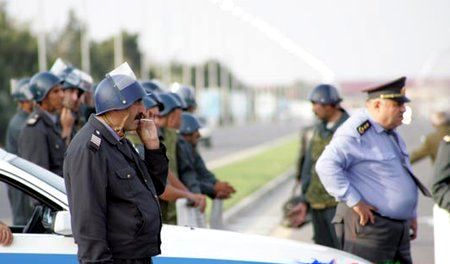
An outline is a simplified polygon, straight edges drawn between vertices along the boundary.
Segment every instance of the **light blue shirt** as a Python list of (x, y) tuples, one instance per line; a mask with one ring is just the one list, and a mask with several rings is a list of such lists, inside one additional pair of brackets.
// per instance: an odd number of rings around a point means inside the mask
[(101, 122), (113, 136), (117, 141), (120, 141), (121, 139), (117, 133), (101, 118), (97, 116), (94, 117)]
[[(382, 127), (371, 118), (367, 110), (360, 110), (350, 117), (335, 133), (332, 140), (323, 152), (316, 165), (316, 170), (326, 190), (339, 201), (345, 202), (351, 208), (361, 200), (377, 208), (378, 214), (395, 219), (405, 220), (415, 218), (418, 200), (418, 188), (411, 176), (412, 171), (405, 143), (394, 129), (393, 133), (397, 133), (398, 145), (396, 145)], [(370, 127), (360, 134), (357, 129), (368, 120)]]

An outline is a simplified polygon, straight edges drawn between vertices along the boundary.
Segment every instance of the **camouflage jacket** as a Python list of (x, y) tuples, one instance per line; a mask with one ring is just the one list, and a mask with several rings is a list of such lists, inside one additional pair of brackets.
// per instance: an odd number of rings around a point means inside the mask
[(343, 113), (340, 119), (331, 128), (327, 128), (327, 124), (323, 122), (315, 126), (313, 136), (309, 145), (309, 148), (306, 154), (302, 172), (308, 173), (310, 176), (310, 181), (305, 194), (307, 200), (313, 209), (323, 209), (336, 206), (337, 204), (334, 198), (326, 191), (319, 178), (315, 169), (315, 165), (320, 156), (332, 138), (334, 133), (337, 129), (349, 116), (343, 109)]

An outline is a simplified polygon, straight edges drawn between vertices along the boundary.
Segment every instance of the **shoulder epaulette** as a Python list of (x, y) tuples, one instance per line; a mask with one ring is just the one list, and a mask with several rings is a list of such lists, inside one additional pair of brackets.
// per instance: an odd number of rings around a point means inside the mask
[(450, 143), (450, 135), (447, 135), (443, 137), (443, 139), (446, 143)]
[(33, 116), (29, 117), (26, 123), (28, 124), (26, 125), (32, 125), (32, 126), (36, 124), (40, 117), (38, 114), (34, 114)]
[(100, 148), (101, 142), (101, 138), (99, 136), (100, 134), (98, 130), (96, 130), (97, 136), (96, 134), (92, 134), (91, 137), (89, 144), (90, 147), (96, 150), (98, 150)]
[(357, 132), (361, 135), (363, 135), (371, 126), (371, 122), (370, 124), (369, 120), (367, 120), (362, 123), (362, 124), (357, 127)]

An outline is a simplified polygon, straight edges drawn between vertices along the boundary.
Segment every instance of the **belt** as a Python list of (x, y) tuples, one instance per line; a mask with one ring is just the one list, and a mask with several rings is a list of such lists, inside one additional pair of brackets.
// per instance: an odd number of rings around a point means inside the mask
[(406, 220), (396, 219), (384, 216), (375, 211), (372, 211), (373, 214), (377, 216), (385, 219), (388, 220), (396, 222), (403, 222), (401, 223), (408, 221)]

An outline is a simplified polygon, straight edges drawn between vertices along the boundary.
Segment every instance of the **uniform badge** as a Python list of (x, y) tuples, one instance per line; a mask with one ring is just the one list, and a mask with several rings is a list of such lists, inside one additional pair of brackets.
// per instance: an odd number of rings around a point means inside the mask
[(27, 123), (27, 125), (35, 125), (39, 119), (39, 115), (37, 114), (33, 115), (32, 117), (28, 118)]
[(361, 125), (357, 127), (357, 130), (360, 135), (363, 135), (371, 126), (371, 122), (370, 124), (369, 120), (364, 121)]
[(94, 134), (92, 134), (91, 137), (90, 142), (90, 146), (91, 146), (97, 150), (99, 149), (101, 142), (101, 138), (97, 136)]

